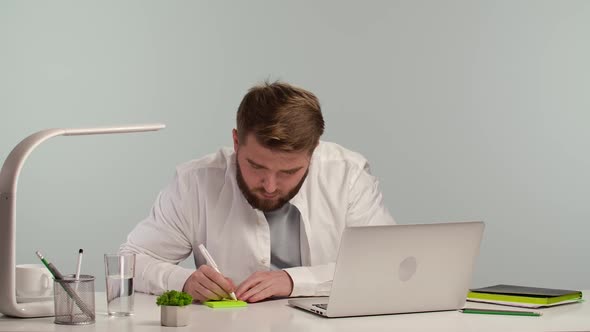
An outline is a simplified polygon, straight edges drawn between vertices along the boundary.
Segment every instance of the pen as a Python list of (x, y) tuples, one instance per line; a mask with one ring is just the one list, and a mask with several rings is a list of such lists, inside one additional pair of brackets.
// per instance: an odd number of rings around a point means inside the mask
[(76, 281), (79, 281), (81, 266), (83, 251), (83, 249), (79, 249), (79, 253), (77, 263), (76, 273), (75, 275)]
[[(79, 249), (79, 253), (76, 266), (75, 280), (77, 281), (75, 284), (74, 290), (77, 294), (78, 290), (79, 282), (81, 267), (82, 257), (83, 253), (83, 249)], [(70, 306), (69, 308), (71, 317), (72, 315), (72, 320), (74, 319), (73, 316), (73, 307), (74, 303), (70, 301)]]
[[(91, 311), (83, 300), (79, 296), (75, 291), (73, 291), (69, 284), (65, 283), (60, 283), (60, 284), (66, 292), (75, 302), (82, 311), (89, 317), (93, 320), (95, 319), (95, 315), (93, 311)], [(36, 254), (47, 268), (56, 280), (62, 280), (63, 276), (52, 263), (49, 263), (40, 252), (41, 251), (36, 251)]]
[(466, 308), (459, 310), (463, 313), (472, 314), (480, 314), (503, 315), (526, 316), (541, 316), (542, 314), (541, 312), (527, 311), (505, 310), (486, 309), (472, 308)]
[[(217, 265), (203, 244), (200, 244), (198, 247), (201, 253), (204, 257), (207, 262), (207, 264), (211, 266), (215, 271), (221, 274)], [(234, 292), (232, 292), (228, 295), (230, 295), (232, 299), (238, 301)]]

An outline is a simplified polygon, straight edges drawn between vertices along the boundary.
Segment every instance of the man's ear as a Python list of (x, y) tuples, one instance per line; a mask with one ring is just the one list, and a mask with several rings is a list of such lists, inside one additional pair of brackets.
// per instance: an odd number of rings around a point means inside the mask
[(234, 147), (234, 151), (236, 152), (238, 151), (239, 143), (238, 134), (237, 129), (233, 129), (232, 132)]

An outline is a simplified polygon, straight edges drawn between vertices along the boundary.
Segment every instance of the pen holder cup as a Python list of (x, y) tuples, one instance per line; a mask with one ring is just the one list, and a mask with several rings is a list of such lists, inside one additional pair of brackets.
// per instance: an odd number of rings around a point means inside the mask
[(55, 318), (54, 323), (68, 325), (85, 325), (95, 323), (95, 280), (94, 276), (88, 275), (80, 275), (79, 280), (76, 280), (74, 275), (68, 275), (59, 280), (54, 280), (54, 300)]

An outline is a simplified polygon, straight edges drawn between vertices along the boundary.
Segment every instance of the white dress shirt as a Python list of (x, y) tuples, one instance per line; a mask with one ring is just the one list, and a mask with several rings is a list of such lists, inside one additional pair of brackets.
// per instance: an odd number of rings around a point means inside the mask
[[(251, 207), (238, 187), (236, 179), (236, 159), (233, 149), (223, 148), (218, 152), (178, 166), (175, 178), (158, 196), (149, 216), (137, 225), (120, 248), (120, 252), (136, 253), (135, 289), (142, 292), (158, 294), (171, 289), (182, 290), (184, 283), (194, 271), (177, 265), (192, 253), (197, 267), (207, 262), (195, 248), (204, 243), (223, 275), (232, 279), (237, 286), (254, 272), (270, 270), (271, 257), (270, 229), (263, 212)], [(375, 177), (370, 174), (367, 160), (359, 154), (332, 143), (320, 142), (312, 156), (307, 177), (297, 195), (290, 202), (300, 211), (300, 245), (302, 266), (284, 269), (292, 278), (294, 285), (291, 296), (320, 296), (329, 295), (341, 234), (346, 226), (393, 224), (393, 219), (383, 204), (382, 195)]]

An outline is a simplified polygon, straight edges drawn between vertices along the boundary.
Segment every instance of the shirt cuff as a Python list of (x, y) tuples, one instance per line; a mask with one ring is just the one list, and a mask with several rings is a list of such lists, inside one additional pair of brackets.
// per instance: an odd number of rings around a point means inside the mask
[(306, 296), (325, 296), (329, 295), (331, 287), (331, 280), (319, 281), (313, 271), (308, 267), (296, 267), (292, 268), (288, 268), (283, 270), (288, 273), (293, 282), (293, 289), (289, 297)]
[(173, 290), (182, 291), (186, 280), (196, 271), (193, 269), (189, 269), (179, 266), (175, 266), (173, 271), (169, 274), (167, 285), (168, 283), (168, 290)]

